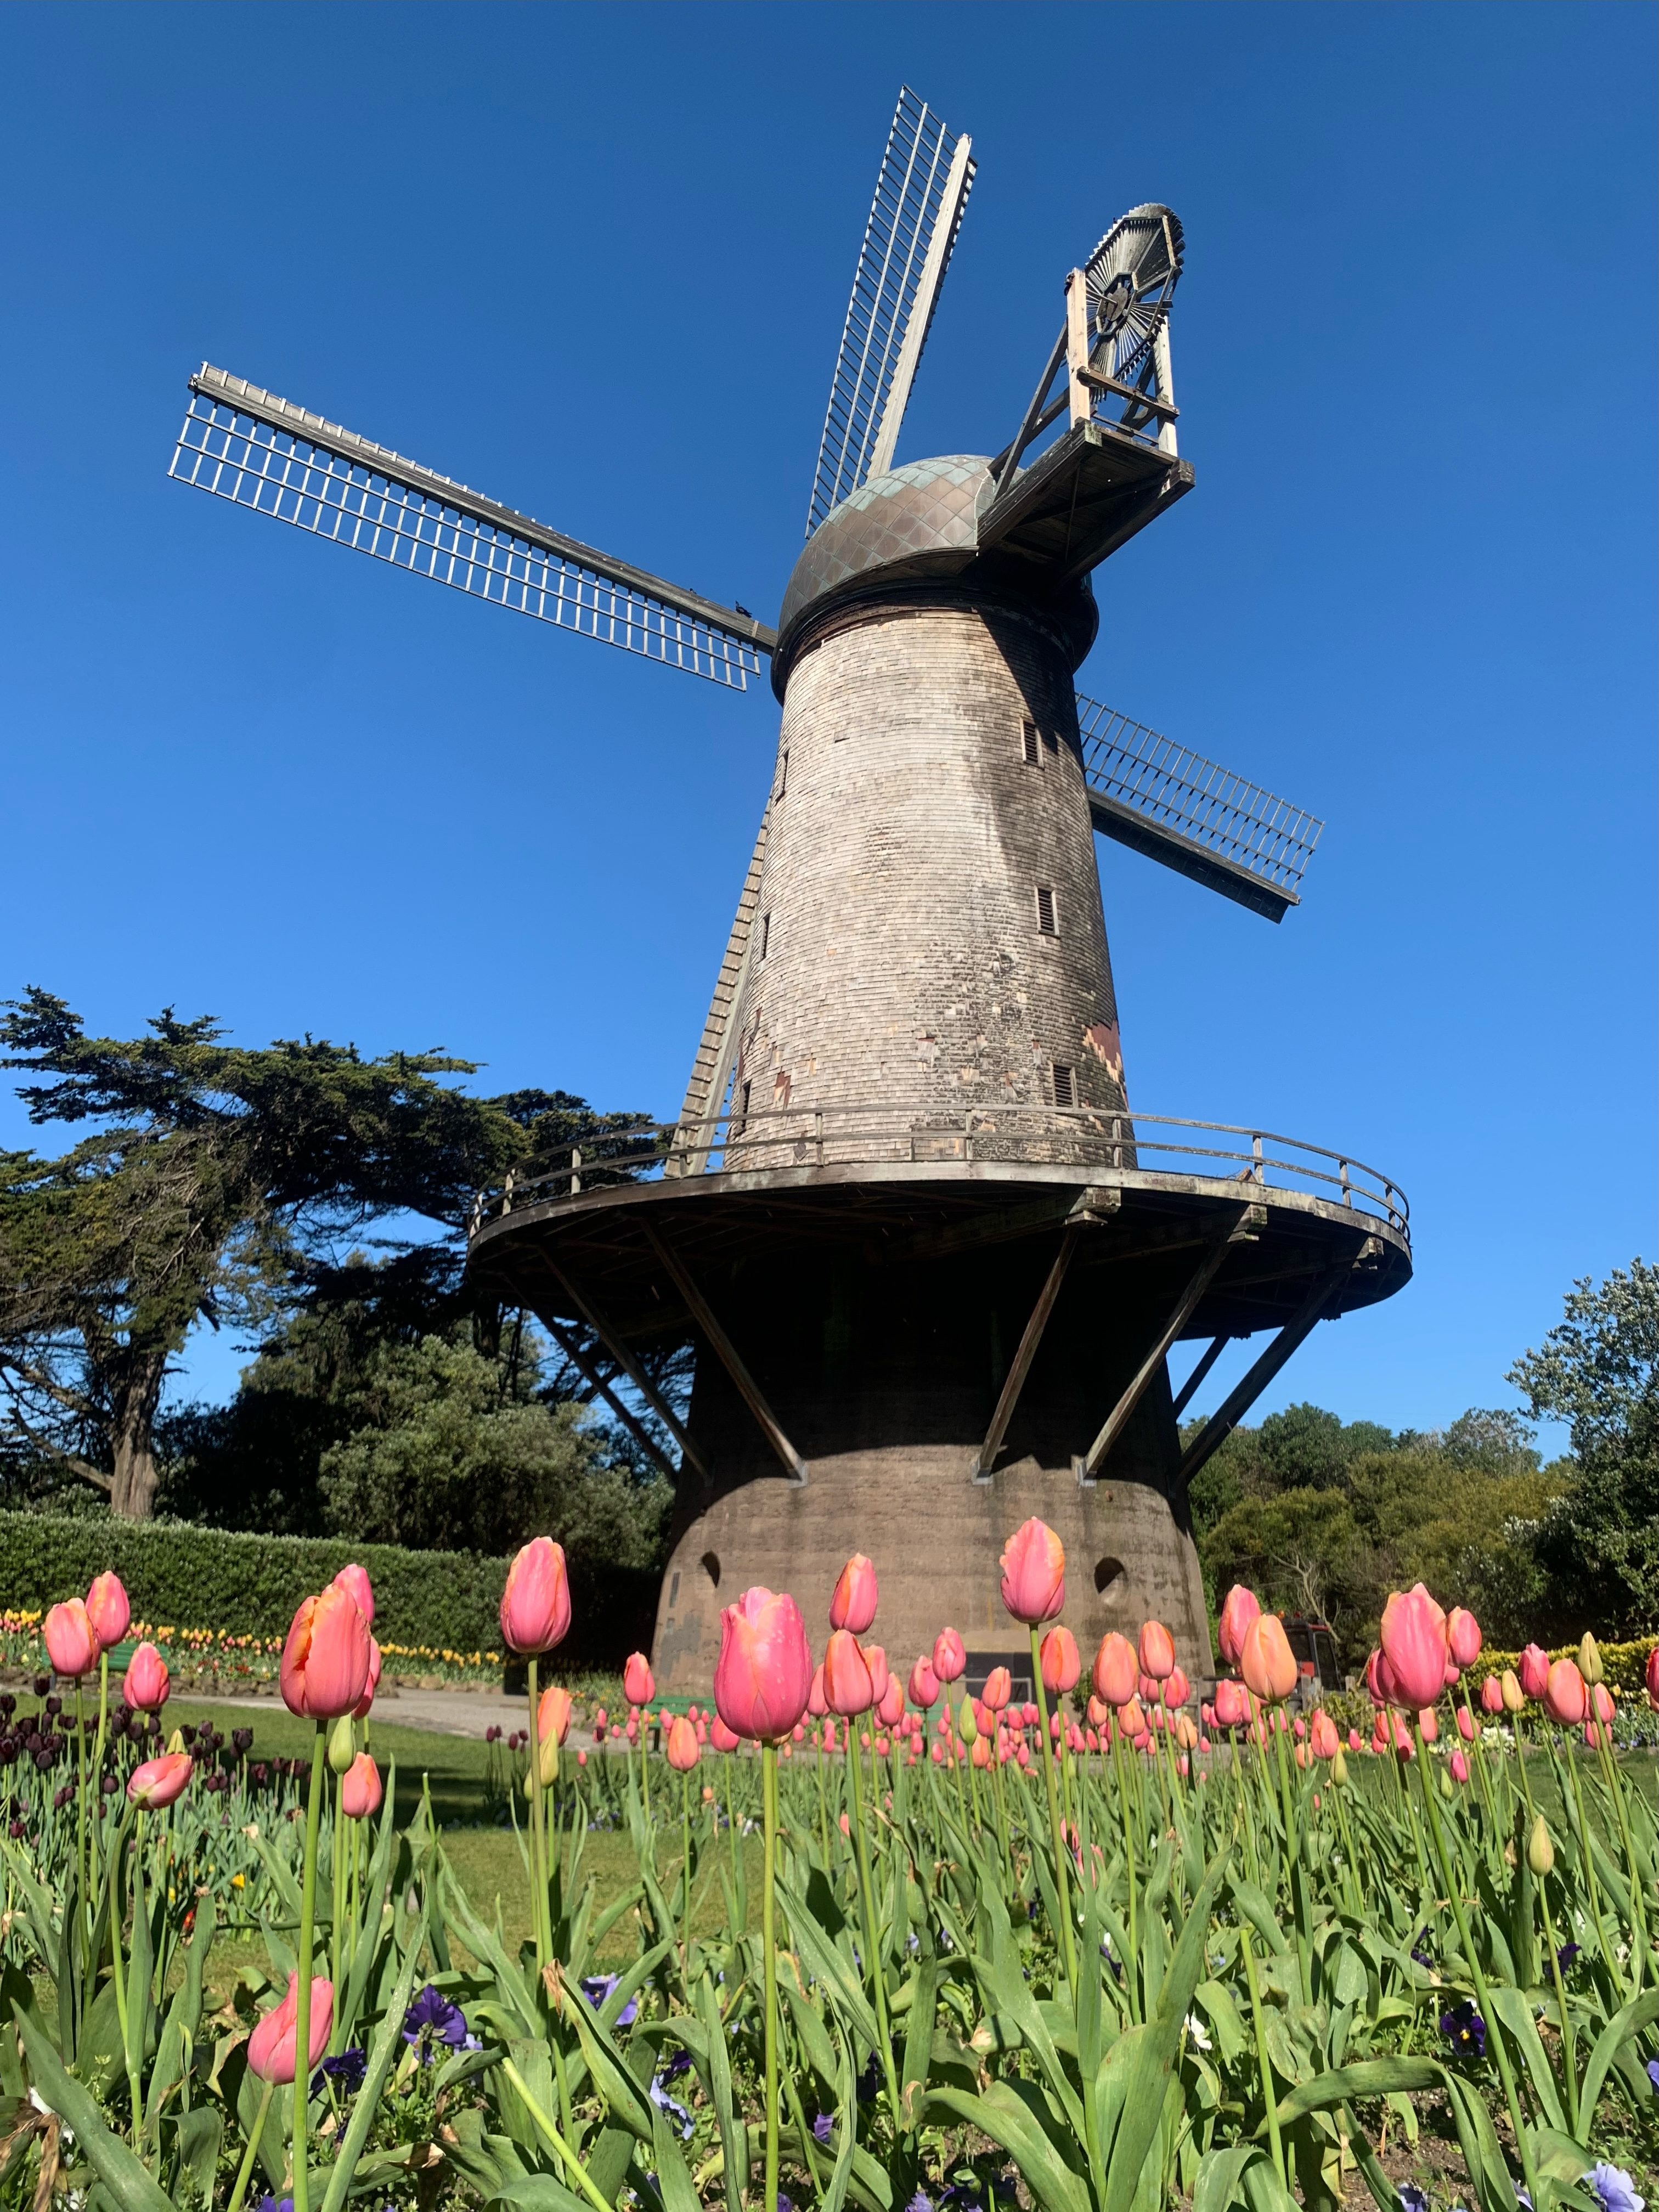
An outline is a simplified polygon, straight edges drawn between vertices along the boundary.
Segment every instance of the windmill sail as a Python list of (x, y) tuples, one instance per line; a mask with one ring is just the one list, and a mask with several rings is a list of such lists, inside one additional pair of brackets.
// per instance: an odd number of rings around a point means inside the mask
[(951, 134), (939, 117), (906, 86), (899, 96), (858, 262), (823, 428), (805, 532), (809, 538), (833, 508), (888, 465), (975, 174), (969, 138)]
[(179, 481), (477, 597), (735, 689), (744, 690), (775, 641), (774, 633), (753, 618), (605, 555), (226, 372), (206, 365), (191, 380), (189, 406), (168, 473)]

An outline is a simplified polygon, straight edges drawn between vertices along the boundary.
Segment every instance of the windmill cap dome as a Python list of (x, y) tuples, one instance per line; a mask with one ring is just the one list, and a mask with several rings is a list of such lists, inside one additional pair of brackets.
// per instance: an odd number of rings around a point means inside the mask
[[(780, 695), (804, 622), (828, 599), (857, 596), (868, 586), (926, 583), (959, 576), (979, 559), (979, 520), (994, 498), (992, 464), (987, 456), (956, 454), (917, 460), (872, 477), (830, 513), (802, 551), (786, 589), (778, 619), (778, 647), (774, 660), (774, 684)], [(1092, 642), (1095, 618), (1092, 597), (1085, 585), (1087, 641)]]

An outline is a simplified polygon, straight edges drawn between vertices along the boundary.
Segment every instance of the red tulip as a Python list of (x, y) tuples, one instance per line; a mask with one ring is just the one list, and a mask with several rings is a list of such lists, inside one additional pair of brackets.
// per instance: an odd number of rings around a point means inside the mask
[(122, 1694), (129, 1709), (157, 1713), (166, 1703), (170, 1693), (170, 1675), (166, 1663), (154, 1644), (145, 1640), (137, 1646), (123, 1678)]
[(372, 1629), (375, 1615), (375, 1607), (371, 1581), (367, 1572), (360, 1565), (352, 1562), (341, 1570), (333, 1579), (333, 1587), (344, 1589), (356, 1602), (367, 1625)]
[(913, 1705), (927, 1711), (937, 1703), (940, 1694), (940, 1684), (935, 1671), (926, 1656), (921, 1656), (915, 1662), (909, 1677), (908, 1693)]
[(644, 1654), (635, 1651), (628, 1658), (623, 1669), (623, 1686), (625, 1698), (631, 1705), (641, 1708), (650, 1704), (655, 1694), (654, 1680), (649, 1663)]
[(1395, 1700), (1404, 1706), (1419, 1710), (1436, 1703), (1444, 1686), (1447, 1651), (1444, 1613), (1419, 1581), (1409, 1593), (1393, 1592), (1385, 1607), (1381, 1621), (1381, 1644), (1395, 1686)]
[(125, 1638), (131, 1616), (128, 1595), (118, 1575), (109, 1570), (94, 1577), (85, 1599), (85, 1609), (101, 1651), (112, 1650)]
[(1138, 1654), (1140, 1671), (1155, 1682), (1160, 1682), (1168, 1678), (1175, 1668), (1176, 1659), (1173, 1640), (1167, 1628), (1158, 1621), (1146, 1621), (1139, 1631)]
[(737, 1749), (741, 1740), (726, 1724), (717, 1711), (710, 1725), (710, 1739), (717, 1750), (724, 1753), (728, 1753)]
[(1045, 1523), (1034, 1516), (1007, 1540), (1000, 1558), (1002, 1600), (1011, 1616), (1034, 1627), (1055, 1618), (1063, 1608), (1065, 1553), (1060, 1537)]
[(1240, 1667), (1249, 1690), (1267, 1703), (1278, 1703), (1291, 1695), (1297, 1678), (1297, 1668), (1279, 1615), (1263, 1613), (1252, 1620), (1245, 1632)]
[(1504, 1691), (1502, 1680), (1498, 1675), (1490, 1674), (1481, 1684), (1480, 1700), (1483, 1711), (1491, 1717), (1501, 1714), (1504, 1708)]
[(1050, 1630), (1041, 1644), (1041, 1667), (1044, 1687), (1050, 1694), (1064, 1695), (1074, 1688), (1081, 1672), (1080, 1656), (1073, 1633), (1062, 1625)]
[(889, 1674), (885, 1653), (881, 1646), (870, 1644), (862, 1647), (864, 1658), (870, 1674), (872, 1701), (878, 1704), (885, 1693)]
[(1449, 1771), (1455, 1782), (1460, 1784), (1467, 1784), (1469, 1774), (1468, 1761), (1462, 1747), (1454, 1747), (1449, 1762)]
[(1244, 1585), (1236, 1584), (1229, 1590), (1222, 1608), (1218, 1630), (1218, 1646), (1225, 1665), (1236, 1668), (1242, 1653), (1243, 1635), (1249, 1624), (1261, 1612), (1261, 1604), (1255, 1593)]
[(670, 1729), (666, 1751), (668, 1763), (674, 1771), (687, 1774), (697, 1765), (700, 1756), (700, 1748), (695, 1727), (687, 1717), (676, 1717)]
[(538, 1744), (544, 1745), (550, 1741), (561, 1746), (566, 1741), (571, 1723), (572, 1700), (569, 1692), (560, 1685), (550, 1685), (543, 1692), (538, 1704), (537, 1733)]
[(877, 1704), (878, 1715), (884, 1725), (890, 1729), (897, 1726), (904, 1713), (904, 1693), (902, 1686), (896, 1676), (890, 1676)]
[(44, 1639), (52, 1666), (57, 1674), (78, 1679), (97, 1666), (100, 1646), (83, 1601), (76, 1597), (53, 1606), (47, 1613), (43, 1625)]
[(500, 1608), (500, 1625), (504, 1641), (512, 1650), (524, 1656), (539, 1656), (562, 1642), (570, 1625), (571, 1607), (563, 1547), (543, 1535), (521, 1547), (511, 1564)]
[(315, 1719), (334, 1719), (351, 1712), (362, 1698), (368, 1681), (370, 1640), (368, 1626), (354, 1599), (345, 1591), (331, 1587), (302, 1601), (290, 1627), (280, 1662), (279, 1680), (283, 1700), (296, 1716)]
[(369, 1655), (368, 1672), (362, 1696), (353, 1711), (352, 1718), (360, 1720), (368, 1717), (378, 1690), (382, 1671), (382, 1656), (380, 1646), (371, 1633), (368, 1639)]
[(188, 1753), (164, 1753), (137, 1766), (128, 1781), (127, 1792), (130, 1802), (143, 1810), (160, 1810), (173, 1803), (189, 1784), (193, 1772), (193, 1762)]
[(1012, 1697), (1012, 1680), (1010, 1671), (1006, 1666), (991, 1668), (982, 1694), (982, 1702), (993, 1715), (999, 1715), (1006, 1708)]
[(862, 1637), (872, 1625), (878, 1605), (878, 1578), (872, 1561), (860, 1553), (849, 1558), (837, 1581), (830, 1601), (830, 1619), (832, 1630), (848, 1630), (856, 1637)]
[(1162, 1701), (1166, 1709), (1173, 1711), (1185, 1705), (1191, 1695), (1191, 1687), (1183, 1670), (1177, 1665), (1164, 1680), (1162, 1686)]
[(1659, 1711), (1659, 1645), (1656, 1645), (1646, 1662), (1644, 1680), (1645, 1690), (1650, 1706)]
[(1128, 1705), (1136, 1694), (1138, 1668), (1135, 1648), (1118, 1632), (1107, 1632), (1101, 1643), (1091, 1674), (1095, 1692), (1106, 1704), (1120, 1709)]
[(1534, 1701), (1540, 1701), (1544, 1698), (1549, 1677), (1550, 1663), (1547, 1652), (1534, 1644), (1528, 1644), (1522, 1652), (1517, 1672), (1520, 1686), (1525, 1697)]
[(1465, 1608), (1455, 1606), (1446, 1617), (1446, 1641), (1452, 1661), (1460, 1669), (1469, 1668), (1479, 1656), (1482, 1646), (1482, 1632), (1475, 1617)]
[(379, 1810), (383, 1800), (383, 1786), (377, 1765), (369, 1753), (358, 1753), (342, 1780), (342, 1808), (347, 1819), (371, 1819)]
[(1585, 1719), (1588, 1708), (1588, 1692), (1577, 1664), (1569, 1657), (1550, 1665), (1542, 1698), (1551, 1717), (1562, 1725), (1577, 1725)]
[[(247, 2069), (266, 2081), (276, 2085), (293, 2084), (297, 2069), (297, 1973), (292, 1973), (282, 2004), (263, 2016), (249, 2038), (246, 2057)], [(334, 1991), (331, 1981), (317, 1977), (310, 1984), (309, 2048), (306, 2071), (315, 2067), (327, 2046), (332, 2025)]]
[(1312, 1718), (1310, 1740), (1313, 1753), (1321, 1759), (1328, 1760), (1334, 1758), (1340, 1747), (1340, 1738), (1335, 1724), (1323, 1707), (1316, 1710)]
[(933, 1672), (942, 1685), (947, 1686), (959, 1679), (965, 1670), (966, 1656), (963, 1641), (955, 1629), (946, 1626), (936, 1638), (932, 1660)]
[(757, 1586), (745, 1592), (736, 1605), (725, 1608), (721, 1616), (721, 1649), (715, 1672), (715, 1705), (729, 1728), (740, 1736), (770, 1741), (787, 1734), (803, 1717), (810, 1692), (812, 1667), (804, 1623), (793, 1597)]

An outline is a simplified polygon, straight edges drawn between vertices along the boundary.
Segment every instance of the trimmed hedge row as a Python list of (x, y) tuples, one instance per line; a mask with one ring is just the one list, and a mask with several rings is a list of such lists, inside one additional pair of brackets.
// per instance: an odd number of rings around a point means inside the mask
[[(505, 1558), (422, 1551), (337, 1539), (248, 1534), (179, 1523), (137, 1523), (100, 1516), (57, 1516), (0, 1510), (0, 1607), (42, 1610), (65, 1597), (83, 1593), (96, 1573), (112, 1567), (126, 1586), (136, 1620), (185, 1629), (209, 1628), (264, 1638), (284, 1637), (301, 1598), (322, 1587), (347, 1563), (355, 1559), (368, 1571), (376, 1595), (375, 1634), (382, 1644), (449, 1650), (463, 1655), (500, 1650), (499, 1604), (509, 1563)], [(578, 1565), (571, 1568), (573, 1626), (557, 1656), (559, 1668), (619, 1668), (630, 1650), (650, 1648), (660, 1577), (654, 1571)]]

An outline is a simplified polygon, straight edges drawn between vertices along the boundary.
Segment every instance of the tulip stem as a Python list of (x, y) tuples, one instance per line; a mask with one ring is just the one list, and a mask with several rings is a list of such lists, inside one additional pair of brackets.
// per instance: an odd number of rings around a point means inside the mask
[(1287, 2183), (1285, 2159), (1279, 2124), (1272, 2067), (1267, 2049), (1256, 1964), (1251, 1943), (1248, 1916), (1240, 1910), (1238, 1922), (1240, 1942), (1250, 2002), (1259, 2071), (1264, 2100), (1271, 2155), (1276, 2174), (1282, 2187)]
[(541, 1772), (538, 1654), (527, 1656), (527, 1682), (530, 1719), (531, 1881), (532, 1894), (532, 1924), (538, 1980), (548, 1965), (550, 1948), (550, 1931), (548, 1928), (548, 1880)]
[(1595, 1928), (1598, 1944), (1622, 2003), (1627, 1999), (1625, 1980), (1616, 1958), (1616, 1942), (1609, 1942), (1603, 1918), (1599, 1878), (1595, 1865), (1590, 1830), (1584, 1806), (1577, 1756), (1569, 1736), (1565, 1748), (1565, 1762), (1571, 1780), (1593, 1921)]
[[(871, 1978), (883, 2059), (889, 2091), (894, 2133), (902, 2132), (902, 2118), (888, 2017), (885, 1978), (880, 1954), (878, 1913), (871, 1881), (865, 1827), (861, 1769), (856, 1731), (848, 1723), (848, 1742), (852, 1782), (853, 1811), (851, 1823), (866, 1952), (866, 1970)], [(775, 1771), (771, 1786), (775, 1797)]]
[[(1060, 1908), (1061, 1952), (1073, 2006), (1079, 2002), (1077, 1960), (1070, 1903), (1067, 1858), (1055, 1771), (1055, 1754), (1050, 1734), (1047, 1691), (1043, 1680), (1037, 1626), (1029, 1626), (1034, 1683), (1038, 1708), (1051, 1840), (1054, 1852), (1056, 1891)], [(1085, 2120), (1092, 2114), (1093, 2095), (1085, 2094)]]
[[(682, 1978), (684, 1986), (689, 1973), (689, 1952), (690, 1929), (692, 1888), (692, 1869), (690, 1812), (690, 1771), (682, 1773), (683, 1883), (682, 1919)], [(685, 1992), (690, 2009), (689, 1988)]]
[(556, 2154), (564, 2161), (576, 2185), (596, 2209), (596, 2212), (612, 2212), (612, 2209), (592, 2181), (580, 2159), (533, 2095), (511, 2058), (502, 2061), (502, 2072), (509, 2081)]
[(319, 1717), (316, 1723), (307, 1799), (305, 1854), (297, 1951), (297, 1981), (292, 2142), (294, 2212), (308, 2212), (309, 2179), (308, 2156), (310, 2068), (310, 2034), (315, 1913), (316, 1869), (322, 1795), (326, 1768), (326, 1722)]
[(1123, 1769), (1123, 1739), (1120, 1723), (1121, 1708), (1115, 1708), (1109, 1725), (1111, 1729), (1111, 1753), (1125, 1844), (1128, 1909), (1127, 1937), (1130, 1956), (1125, 1962), (1131, 2021), (1139, 2021), (1141, 2012), (1137, 1925), (1137, 1892), (1134, 1822)]
[(764, 2212), (777, 2212), (779, 2158), (778, 2062), (779, 2036), (775, 1886), (778, 1819), (776, 1744), (766, 1741), (762, 1746), (763, 1834), (763, 1942), (764, 1990), (764, 2094), (765, 2098)]
[(240, 2212), (246, 2195), (258, 2146), (263, 2135), (275, 2088), (275, 2081), (267, 2080), (264, 2083), (253, 2126), (249, 2134), (227, 2212)]
[[(120, 1879), (124, 1838), (118, 1837), (115, 1856), (112, 1861), (110, 1911), (112, 1966), (118, 2016), (124, 2059), (129, 2049), (127, 1997), (122, 1954)], [(132, 2095), (134, 2141), (136, 2144), (139, 2114), (137, 2094)], [(131, 2089), (131, 2075), (129, 2070), (129, 2083)]]
[(1552, 1977), (1556, 1994), (1562, 2035), (1563, 2064), (1570, 2130), (1576, 2141), (1579, 2136), (1578, 2102), (1575, 2039), (1566, 2001), (1555, 1934), (1547, 1901), (1547, 1876), (1538, 1876), (1538, 1893), (1549, 1953)]

